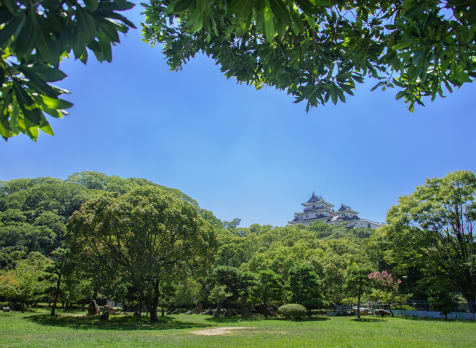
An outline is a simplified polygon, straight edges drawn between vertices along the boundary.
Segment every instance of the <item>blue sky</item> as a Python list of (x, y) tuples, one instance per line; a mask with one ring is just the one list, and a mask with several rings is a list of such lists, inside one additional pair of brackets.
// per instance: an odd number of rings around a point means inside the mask
[[(413, 114), (408, 112), (403, 102), (394, 100), (395, 91), (369, 92), (373, 82), (360, 86), (345, 104), (322, 106), (305, 113), (305, 104), (292, 104), (294, 98), (268, 87), (258, 91), (225, 78), (211, 59), (202, 56), (194, 59), (179, 72), (170, 72), (159, 47), (152, 48), (142, 41), (140, 29), (128, 33), (114, 50), (112, 64), (99, 64), (91, 59), (87, 66), (75, 61), (67, 61), (61, 66), (69, 76), (61, 85), (73, 93), (66, 98), (76, 104), (64, 120), (51, 120), (55, 137), (41, 134), (36, 144), (23, 135), (0, 143), (0, 180), (27, 177), (47, 176), (65, 178), (73, 172), (92, 170), (123, 177), (142, 177), (167, 186), (177, 188), (195, 198), (201, 206), (212, 211), (221, 219), (241, 218), (243, 227), (253, 223), (285, 225), (314, 191), (338, 207), (342, 201), (361, 213), (361, 217), (384, 222), (387, 210), (398, 201), (398, 197), (410, 193), (428, 177), (441, 177), (452, 171), (464, 169), (476, 171), (475, 103), (476, 85), (466, 85), (447, 97), (417, 108)], [(138, 7), (128, 14), (139, 28), (141, 9)]]

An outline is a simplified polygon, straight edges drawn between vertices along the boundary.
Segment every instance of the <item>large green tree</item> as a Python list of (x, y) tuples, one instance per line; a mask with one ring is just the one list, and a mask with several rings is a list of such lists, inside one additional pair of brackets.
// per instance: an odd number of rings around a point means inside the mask
[(259, 88), (265, 85), (273, 86), (294, 96), (296, 102), (307, 101), (307, 108), (326, 103), (330, 98), (334, 103), (345, 100), (345, 94), (353, 95), (356, 83), (362, 83), (366, 77), (376, 80), (375, 88), (398, 88), (396, 99), (404, 98), (412, 111), (415, 103), (422, 104), (426, 95), (433, 99), (467, 82), (472, 82), (476, 76), (476, 39), (475, 35), (476, 13), (476, 2), (469, 0), (365, 0), (358, 1), (338, 0), (218, 0), (152, 0), (146, 6), (146, 21), (143, 28), (145, 38), (150, 44), (163, 43), (163, 51), (171, 68), (177, 70), (200, 51), (214, 59), (226, 76)]
[(214, 233), (201, 217), (196, 207), (156, 186), (142, 186), (123, 195), (106, 194), (84, 203), (79, 211), (75, 212), (68, 223), (70, 243), (73, 252), (82, 253), (85, 249), (109, 267), (111, 273), (120, 274), (131, 283), (146, 291), (151, 308), (151, 321), (157, 320), (157, 308), (159, 303), (160, 285), (163, 280), (170, 281), (173, 274), (171, 272), (175, 266), (186, 263), (192, 268), (206, 262), (211, 258), (214, 244)]
[(386, 250), (386, 260), (394, 265), (402, 275), (407, 269), (416, 268), (426, 277), (434, 277), (447, 280), (473, 306), (476, 299), (476, 245), (474, 231), (476, 223), (476, 175), (470, 171), (458, 171), (450, 174), (443, 178), (428, 179), (424, 185), (418, 187), (414, 193), (400, 198), (399, 203), (390, 209), (387, 215), (387, 224), (381, 228), (380, 234), (383, 239)]
[(100, 62), (113, 60), (111, 47), (119, 42), (119, 32), (125, 33), (135, 25), (119, 13), (131, 8), (135, 5), (125, 0), (86, 0), (82, 1), (62, 0), (1, 0), (0, 5), (0, 134), (5, 140), (22, 132), (35, 141), (40, 130), (53, 136), (53, 132), (45, 115), (60, 118), (67, 114), (65, 110), (73, 105), (59, 96), (69, 92), (50, 83), (63, 80), (67, 75), (59, 69), (61, 60), (72, 55), (86, 64), (91, 51)]

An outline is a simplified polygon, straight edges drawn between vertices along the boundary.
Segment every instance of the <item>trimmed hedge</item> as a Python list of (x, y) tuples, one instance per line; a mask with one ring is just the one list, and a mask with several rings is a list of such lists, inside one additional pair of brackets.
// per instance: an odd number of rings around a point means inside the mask
[(297, 320), (301, 320), (307, 315), (307, 311), (305, 307), (299, 304), (285, 304), (287, 305), (283, 305), (278, 308), (278, 313), (287, 319)]

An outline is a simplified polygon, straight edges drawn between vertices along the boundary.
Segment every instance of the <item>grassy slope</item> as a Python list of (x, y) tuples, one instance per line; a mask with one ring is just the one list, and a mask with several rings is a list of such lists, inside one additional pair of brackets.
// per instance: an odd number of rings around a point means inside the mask
[[(146, 318), (139, 320), (131, 316), (115, 317), (107, 322), (100, 322), (96, 319), (92, 319), (68, 315), (52, 318), (44, 312), (35, 313), (0, 313), (0, 346), (5, 347), (121, 347), (258, 347), (417, 347), (476, 347), (476, 323), (466, 322), (417, 320), (394, 318), (379, 319), (372, 317), (366, 317), (366, 321), (357, 321), (353, 318), (339, 317), (301, 322), (278, 320), (230, 320), (214, 321), (209, 316), (193, 315), (178, 315), (167, 317), (164, 321), (151, 325)], [(222, 336), (199, 336), (190, 334), (190, 331), (220, 326), (241, 326), (252, 327), (252, 330), (238, 331)]]

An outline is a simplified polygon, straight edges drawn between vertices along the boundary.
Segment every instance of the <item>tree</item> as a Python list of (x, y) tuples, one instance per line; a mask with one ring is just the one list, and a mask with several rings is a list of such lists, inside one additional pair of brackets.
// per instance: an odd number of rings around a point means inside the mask
[(473, 233), (476, 221), (476, 176), (471, 171), (458, 171), (450, 174), (443, 178), (428, 179), (424, 185), (417, 187), (416, 191), (410, 195), (401, 197), (398, 205), (392, 207), (387, 214), (387, 224), (382, 228), (381, 232), (387, 245), (386, 257), (388, 262), (400, 267), (403, 271), (407, 268), (414, 267), (419, 270), (427, 277), (440, 278), (447, 281), (457, 290), (461, 292), (472, 308), (476, 299), (476, 248), (475, 237)]
[(277, 274), (270, 270), (263, 270), (258, 273), (258, 279), (255, 285), (252, 289), (252, 295), (254, 303), (262, 306), (263, 312), (267, 319), (268, 313), (268, 309), (269, 305), (274, 305), (278, 304), (282, 301), (284, 293), (283, 285), (280, 278)]
[(26, 259), (18, 260), (15, 268), (6, 272), (0, 273), (0, 298), (11, 303), (16, 307), (23, 309), (25, 305), (27, 306), (34, 302), (38, 302), (45, 294), (46, 290), (49, 286), (49, 282), (44, 273), (50, 263), (50, 260), (37, 252), (31, 252)]
[(39, 129), (48, 134), (53, 135), (53, 131), (45, 116), (47, 114), (56, 118), (62, 118), (73, 104), (59, 97), (69, 91), (51, 85), (51, 82), (63, 80), (67, 75), (59, 69), (61, 60), (73, 53), (74, 57), (86, 64), (89, 52), (93, 52), (99, 62), (112, 60), (111, 46), (120, 42), (118, 32), (126, 33), (131, 28), (135, 28), (134, 24), (118, 12), (132, 8), (134, 4), (125, 0), (86, 0), (82, 1), (50, 0), (27, 1), (23, 0), (3, 0), (0, 5), (0, 102), (0, 134), (5, 140), (20, 133), (24, 133), (34, 140), (38, 137)]
[(312, 267), (308, 265), (299, 265), (291, 269), (288, 281), (288, 287), (290, 291), (289, 302), (303, 305), (308, 311), (309, 316), (311, 316), (311, 310), (317, 308), (318, 308), (324, 304), (324, 300), (322, 294), (321, 283), (318, 276)]
[(379, 272), (379, 271), (371, 273), (367, 277), (373, 281), (373, 288), (371, 292), (370, 297), (377, 300), (382, 302), (388, 304), (388, 308), (393, 317), (393, 312), (390, 306), (394, 303), (400, 303), (405, 302), (412, 294), (403, 295), (399, 294), (399, 287), (402, 282), (400, 279), (394, 279), (392, 274), (384, 270), (385, 271)]
[(476, 75), (474, 28), (476, 21), (476, 2), (469, 0), (369, 0), (357, 1), (335, 0), (266, 0), (262, 1), (222, 0), (152, 0), (145, 5), (146, 21), (143, 29), (145, 39), (151, 44), (164, 43), (163, 51), (171, 68), (177, 70), (200, 51), (215, 60), (227, 77), (235, 77), (238, 82), (253, 85), (258, 89), (265, 85), (273, 86), (294, 96), (296, 102), (307, 101), (307, 109), (328, 102), (345, 101), (345, 94), (353, 95), (356, 83), (362, 83), (365, 77), (378, 81), (374, 88), (398, 88), (397, 99), (404, 98), (412, 112), (415, 103), (423, 104), (423, 97), (429, 96), (433, 99), (454, 88), (473, 81)]
[(445, 315), (445, 319), (447, 319), (447, 315), (454, 310), (457, 305), (457, 300), (452, 290), (451, 284), (444, 280), (437, 279), (427, 288), (429, 304), (435, 308), (440, 311), (441, 314)]
[(60, 293), (61, 286), (61, 282), (65, 272), (68, 267), (68, 262), (70, 261), (69, 256), (70, 251), (68, 249), (60, 248), (55, 249), (51, 254), (52, 258), (52, 263), (47, 271), (53, 274), (56, 279), (56, 284), (54, 292), (54, 297), (53, 304), (50, 315), (55, 315), (57, 303)]
[(105, 194), (84, 203), (79, 211), (75, 212), (68, 223), (70, 243), (73, 252), (87, 248), (115, 274), (120, 274), (141, 289), (149, 289), (146, 300), (151, 303), (151, 320), (156, 322), (159, 301), (161, 280), (165, 279), (169, 280), (172, 275), (169, 271), (176, 265), (184, 263), (193, 268), (201, 263), (206, 263), (211, 257), (214, 247), (214, 233), (205, 223), (194, 206), (155, 186), (142, 186), (123, 195)]
[(210, 280), (213, 287), (211, 291), (210, 299), (213, 299), (217, 304), (215, 314), (216, 318), (220, 315), (221, 309), (224, 305), (229, 313), (232, 308), (241, 307), (243, 314), (245, 309), (245, 308), (251, 298), (251, 290), (256, 281), (254, 272), (244, 272), (235, 267), (223, 266), (217, 266), (214, 270)]
[(366, 266), (361, 266), (354, 263), (349, 267), (347, 271), (347, 275), (345, 287), (348, 294), (353, 297), (357, 297), (357, 316), (360, 320), (361, 297), (370, 290), (370, 279), (368, 276), (371, 272), (370, 268)]

